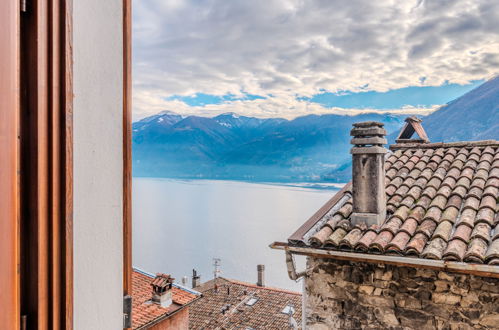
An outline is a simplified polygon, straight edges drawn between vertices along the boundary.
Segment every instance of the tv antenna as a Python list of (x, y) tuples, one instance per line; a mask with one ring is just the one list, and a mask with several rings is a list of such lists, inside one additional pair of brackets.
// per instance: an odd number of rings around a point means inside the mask
[(214, 274), (214, 279), (218, 278), (221, 272), (220, 268), (221, 264), (221, 259), (219, 258), (213, 258)]
[(218, 282), (217, 280), (221, 272), (220, 267), (221, 263), (221, 259), (219, 258), (213, 258), (213, 263), (214, 269), (213, 273), (214, 275), (214, 286), (215, 292), (218, 292)]

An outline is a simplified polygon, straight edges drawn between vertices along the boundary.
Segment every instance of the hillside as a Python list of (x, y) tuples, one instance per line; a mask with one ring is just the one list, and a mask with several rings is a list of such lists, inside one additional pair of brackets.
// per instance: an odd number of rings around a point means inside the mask
[(438, 141), (446, 142), (468, 140), (499, 139), (499, 76), (488, 81), (471, 91), (458, 98), (444, 106), (424, 119), (424, 126), (431, 141), (437, 142)]

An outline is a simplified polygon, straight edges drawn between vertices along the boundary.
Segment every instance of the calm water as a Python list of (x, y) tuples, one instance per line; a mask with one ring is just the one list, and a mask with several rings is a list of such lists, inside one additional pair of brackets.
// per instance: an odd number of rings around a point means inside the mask
[[(302, 285), (290, 280), (287, 275), (284, 252), (270, 249), (268, 245), (274, 241), (283, 241), (304, 222), (334, 194), (334, 188), (325, 190), (297, 187), (227, 181), (184, 181), (165, 179), (133, 178), (133, 262), (135, 266), (152, 273), (162, 272), (172, 274), (179, 282), (184, 275), (190, 277), (193, 268), (197, 269), (203, 282), (213, 278), (213, 257), (221, 258), (221, 276), (255, 283), (257, 275), (256, 264), (266, 264), (266, 285), (299, 291)], [(299, 270), (304, 268), (304, 259), (298, 260)]]

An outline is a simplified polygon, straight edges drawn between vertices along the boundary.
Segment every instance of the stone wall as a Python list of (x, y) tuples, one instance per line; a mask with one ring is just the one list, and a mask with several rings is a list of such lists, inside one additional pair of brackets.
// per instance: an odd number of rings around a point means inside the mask
[(359, 263), (344, 261), (319, 259), (308, 257), (307, 266), (313, 270), (305, 281), (305, 314), (308, 329), (348, 329), (371, 328), (396, 329), (487, 329), (499, 328), (499, 279), (489, 278), (423, 269), (377, 264)]

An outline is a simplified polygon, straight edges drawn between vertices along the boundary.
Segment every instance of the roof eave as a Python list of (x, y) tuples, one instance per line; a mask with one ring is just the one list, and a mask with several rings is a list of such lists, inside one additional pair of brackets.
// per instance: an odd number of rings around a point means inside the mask
[(288, 238), (288, 241), (297, 243), (298, 244), (303, 243), (303, 237), (315, 226), (317, 222), (328, 213), (334, 205), (342, 198), (345, 192), (349, 190), (351, 186), (351, 182), (349, 182), (329, 200), (314, 214)]
[(430, 269), (460, 273), (492, 278), (499, 278), (499, 266), (482, 264), (472, 264), (461, 262), (415, 258), (399, 256), (377, 255), (361, 253), (330, 250), (319, 249), (310, 247), (303, 247), (293, 246), (283, 242), (274, 242), (269, 246), (273, 249), (288, 251), (293, 254), (321, 258), (361, 262), (365, 262), (379, 264), (389, 264), (399, 266)]

